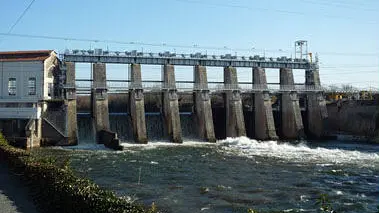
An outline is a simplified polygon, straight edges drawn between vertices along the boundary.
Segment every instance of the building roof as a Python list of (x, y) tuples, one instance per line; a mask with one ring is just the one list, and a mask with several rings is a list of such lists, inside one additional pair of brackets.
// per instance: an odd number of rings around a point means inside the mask
[(0, 52), (0, 62), (9, 61), (43, 61), (50, 57), (52, 52), (55, 52), (52, 50), (35, 50), (31, 51), (14, 51)]

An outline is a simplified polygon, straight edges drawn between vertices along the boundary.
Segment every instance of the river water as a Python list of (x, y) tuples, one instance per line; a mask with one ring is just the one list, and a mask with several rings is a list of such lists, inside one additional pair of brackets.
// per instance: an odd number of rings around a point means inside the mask
[[(54, 153), (59, 156), (70, 156), (72, 166), (79, 174), (90, 178), (100, 185), (114, 191), (121, 196), (127, 196), (149, 205), (153, 202), (160, 208), (170, 212), (181, 213), (192, 212), (242, 212), (246, 213), (248, 208), (263, 210), (284, 210), (288, 212), (317, 212), (316, 199), (323, 193), (328, 194), (333, 207), (338, 212), (376, 212), (379, 201), (379, 146), (345, 141), (327, 141), (323, 142), (307, 141), (299, 141), (290, 143), (273, 141), (256, 141), (244, 137), (238, 138), (228, 138), (213, 144), (193, 140), (193, 126), (190, 118), (184, 118), (186, 132), (184, 144), (173, 144), (155, 137), (154, 141), (146, 145), (139, 145), (131, 143), (125, 136), (125, 150), (116, 152), (106, 149), (101, 145), (97, 145), (89, 139), (81, 139), (79, 146), (72, 148), (54, 149)], [(155, 116), (151, 116), (147, 121), (147, 125), (154, 134), (162, 134), (162, 126)], [(85, 126), (86, 121), (82, 121), (81, 126)], [(80, 135), (84, 136), (83, 130)], [(88, 131), (89, 127), (84, 129)]]

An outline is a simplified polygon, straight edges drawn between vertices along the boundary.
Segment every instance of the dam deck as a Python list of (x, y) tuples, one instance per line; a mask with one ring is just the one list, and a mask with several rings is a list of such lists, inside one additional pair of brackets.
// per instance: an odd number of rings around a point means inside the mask
[(161, 53), (147, 53), (135, 51), (127, 51), (123, 52), (117, 51), (105, 51), (98, 49), (100, 50), (66, 50), (62, 55), (64, 61), (67, 61), (79, 63), (106, 63), (129, 64), (138, 64), (161, 65), (167, 64), (185, 66), (194, 66), (199, 65), (203, 66), (224, 67), (228, 66), (239, 67), (255, 67), (279, 69), (281, 68), (302, 69), (310, 69), (318, 65), (316, 63), (312, 63), (306, 59), (293, 59), (284, 57), (274, 58), (268, 58), (257, 56), (253, 56), (247, 57), (228, 54), (219, 56), (217, 55), (206, 55), (200, 53), (190, 54), (179, 54), (167, 52)]

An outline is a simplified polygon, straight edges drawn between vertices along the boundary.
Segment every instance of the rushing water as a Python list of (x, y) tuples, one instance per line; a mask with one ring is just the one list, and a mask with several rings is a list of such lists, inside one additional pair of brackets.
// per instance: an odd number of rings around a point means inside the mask
[[(329, 141), (321, 143), (305, 141), (295, 143), (281, 143), (274, 141), (268, 141), (260, 142), (243, 137), (241, 138), (230, 138), (220, 141), (215, 144), (186, 140), (183, 144), (179, 145), (157, 140), (146, 145), (137, 145), (130, 142), (124, 143), (125, 150), (116, 152), (108, 150), (90, 143), (82, 143), (80, 147), (88, 150), (55, 150), (55, 154), (62, 154), (71, 156), (72, 166), (81, 174), (89, 177), (102, 186), (114, 191), (119, 195), (129, 196), (147, 204), (154, 202), (161, 208), (169, 212), (247, 212), (248, 208), (264, 210), (285, 210), (289, 212), (316, 212), (315, 202), (321, 193), (327, 193), (334, 208), (338, 212), (376, 212), (379, 201), (379, 146), (339, 141)], [(147, 118), (148, 131), (156, 131), (156, 134), (163, 134), (159, 116)], [(192, 117), (185, 114), (182, 119), (189, 123), (181, 126), (188, 132), (183, 134), (189, 137), (194, 137)]]

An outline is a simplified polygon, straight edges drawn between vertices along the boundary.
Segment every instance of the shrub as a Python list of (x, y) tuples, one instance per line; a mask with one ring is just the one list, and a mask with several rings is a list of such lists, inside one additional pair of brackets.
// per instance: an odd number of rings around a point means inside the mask
[(25, 150), (15, 148), (9, 144), (0, 133), (0, 159), (6, 161), (14, 171), (22, 175), (24, 179), (30, 186), (35, 203), (42, 212), (73, 213), (83, 213), (87, 212), (96, 213), (125, 213), (129, 212), (133, 213), (146, 212), (150, 213), (157, 212), (155, 205), (150, 209), (146, 209), (142, 204), (131, 203), (124, 199), (118, 197), (112, 192), (101, 188), (90, 180), (76, 176), (69, 166), (68, 160), (60, 165), (56, 164), (53, 158), (45, 158), (36, 156)]

